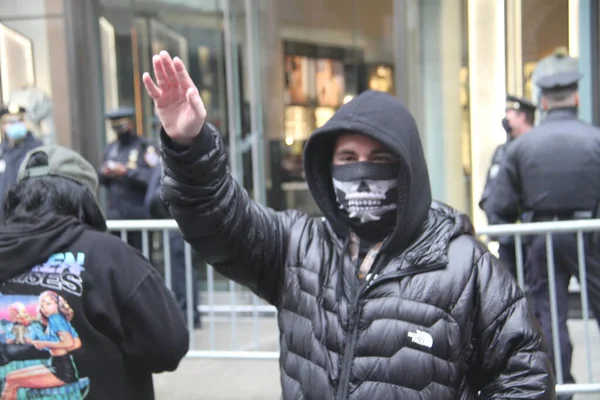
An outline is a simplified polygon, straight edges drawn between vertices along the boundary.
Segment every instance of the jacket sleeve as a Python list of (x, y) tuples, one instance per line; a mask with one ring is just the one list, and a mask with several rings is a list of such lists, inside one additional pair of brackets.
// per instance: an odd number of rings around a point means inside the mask
[(101, 165), (97, 168), (97, 171), (99, 180), (99, 184), (104, 186), (108, 185), (111, 179), (111, 178), (106, 175), (102, 172), (104, 164), (106, 163), (108, 156), (108, 154), (112, 145), (113, 144), (110, 144), (106, 146), (103, 157)]
[(168, 205), (171, 216), (176, 220), (185, 239), (202, 257), (222, 274), (238, 283), (248, 287), (255, 293), (276, 306), (282, 286), (282, 277), (290, 228), (303, 215), (295, 211), (277, 212), (252, 201), (245, 190), (235, 181), (229, 172), (226, 152), (220, 135), (212, 126), (206, 124), (191, 147), (184, 148), (171, 141), (163, 130), (161, 134), (164, 168), (162, 191), (163, 199)]
[(490, 195), (491, 189), (491, 185), (493, 181), (492, 170), (497, 163), (497, 155), (499, 150), (499, 146), (494, 152), (490, 166), (487, 171), (486, 180), (483, 192), (480, 200), (478, 204), (481, 210), (485, 212), (486, 210), (486, 205)]
[(480, 391), (480, 399), (535, 399), (544, 400), (555, 398), (555, 382), (542, 340), (541, 331), (531, 311), (524, 295), (510, 274), (491, 253), (487, 252), (477, 262), (475, 272), (477, 276), (477, 311), (474, 325), (478, 359), (473, 372), (472, 379)]
[(522, 191), (519, 172), (517, 143), (514, 143), (507, 151), (498, 173), (494, 180), (486, 203), (484, 206), (487, 214), (495, 214), (503, 219), (515, 222), (522, 211), (522, 199), (521, 195)]

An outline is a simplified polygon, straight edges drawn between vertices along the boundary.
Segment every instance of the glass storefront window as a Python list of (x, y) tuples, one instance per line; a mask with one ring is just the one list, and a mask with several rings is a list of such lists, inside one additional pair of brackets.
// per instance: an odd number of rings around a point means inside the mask
[[(569, 31), (572, 11), (569, 6), (570, 0), (553, 0), (549, 1), (537, 0), (521, 2), (522, 64), (524, 80), (523, 96), (538, 103), (540, 94), (535, 82), (539, 77), (560, 69), (578, 69), (578, 60), (569, 58), (570, 50), (574, 50), (576, 58), (578, 48), (570, 49), (569, 46), (578, 42), (573, 40), (573, 33)], [(578, 37), (578, 31), (574, 35)]]
[(415, 0), (397, 2), (401, 27), (400, 32), (402, 49), (398, 56), (402, 62), (400, 66), (403, 92), (399, 94), (415, 116), (423, 142), (425, 154), (427, 159), (433, 195), (435, 199), (443, 201), (464, 212), (471, 214), (472, 209), (471, 196), (472, 153), (471, 148), (469, 66), (467, 31), (467, 0), (433, 0), (421, 2)]
[[(154, 110), (152, 101), (145, 93), (141, 79), (142, 72), (152, 71), (152, 56), (163, 50), (181, 58), (188, 68), (191, 77), (197, 85), (208, 112), (208, 121), (216, 126), (227, 139), (228, 131), (225, 85), (223, 16), (218, 6), (219, 0), (198, 2), (148, 1), (136, 1), (133, 5), (129, 2), (116, 0), (101, 0), (99, 24), (101, 45), (105, 111), (123, 107), (134, 107), (136, 111), (136, 122), (138, 133), (151, 140), (158, 140), (158, 132), (153, 129)], [(224, 290), (230, 282), (215, 272), (216, 290)], [(108, 123), (104, 144), (116, 139)], [(206, 282), (206, 268), (199, 268), (201, 282)], [(153, 248), (160, 246), (161, 240), (157, 235)]]
[(59, 0), (34, 0), (26, 2), (0, 1), (0, 101), (5, 105), (16, 103), (28, 109), (27, 119), (30, 131), (36, 136), (48, 143), (56, 142), (67, 145), (71, 144), (70, 129), (70, 118), (68, 84), (68, 75), (66, 59), (65, 32), (63, 12), (63, 2)]
[[(165, 49), (174, 57), (179, 56), (188, 67), (191, 77), (197, 84), (208, 111), (209, 121), (227, 133), (225, 121), (222, 17), (218, 9), (218, 0), (198, 2), (148, 1), (137, 1), (133, 4), (116, 0), (101, 0), (101, 16), (100, 23), (102, 43), (103, 71), (105, 86), (105, 104), (106, 110), (122, 107), (135, 107), (137, 114), (137, 128), (139, 133), (151, 139), (158, 140), (157, 133), (153, 129), (153, 121), (154, 111), (152, 102), (144, 93), (141, 75), (144, 71), (151, 71), (151, 56)], [(108, 128), (106, 142), (110, 142), (114, 138)]]
[(395, 95), (394, 68), (394, 37), (393, 0), (380, 0), (376, 8), (364, 1), (324, 0), (297, 1), (284, 0), (261, 2), (259, 17), (261, 48), (261, 73), (265, 86), (263, 100), (265, 135), (269, 175), (268, 204), (276, 209), (295, 208), (317, 216), (320, 212), (309, 192), (303, 176), (302, 152), (308, 136), (327, 121), (339, 107), (363, 91), (369, 89), (383, 90)]

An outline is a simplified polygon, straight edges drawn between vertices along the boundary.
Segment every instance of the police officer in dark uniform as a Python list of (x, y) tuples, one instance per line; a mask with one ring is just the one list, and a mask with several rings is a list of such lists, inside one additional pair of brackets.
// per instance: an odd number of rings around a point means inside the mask
[[(503, 218), (513, 220), (522, 212), (530, 213), (534, 222), (585, 219), (592, 218), (600, 196), (600, 129), (580, 121), (577, 117), (579, 72), (563, 72), (541, 78), (537, 83), (542, 91), (541, 107), (548, 112), (545, 120), (527, 134), (515, 141), (508, 149), (489, 198), (489, 210)], [(567, 331), (568, 299), (568, 287), (571, 276), (578, 275), (577, 242), (574, 234), (553, 234), (553, 251), (554, 255), (559, 334), (559, 346), (555, 349), (553, 344), (545, 236), (535, 236), (527, 246), (527, 279), (534, 310), (542, 326), (550, 357), (557, 351), (564, 383), (574, 382), (571, 372), (572, 347)], [(600, 318), (600, 252), (596, 246), (586, 246), (587, 285), (590, 304), (596, 318)], [(556, 374), (560, 383), (561, 374), (557, 367)], [(561, 398), (569, 399), (570, 395)]]
[[(493, 155), (491, 165), (489, 169), (484, 190), (479, 205), (481, 209), (485, 212), (490, 225), (517, 222), (514, 220), (506, 220), (495, 214), (489, 210), (488, 203), (493, 184), (504, 158), (506, 151), (515, 139), (528, 132), (533, 128), (534, 123), (536, 106), (526, 99), (507, 94), (506, 103), (505, 116), (501, 123), (507, 134), (507, 141), (503, 144), (497, 147)], [(517, 276), (517, 266), (516, 253), (514, 239), (512, 236), (505, 236), (491, 239), (499, 241), (499, 257), (515, 277)]]
[[(149, 144), (147, 140), (137, 135), (134, 129), (134, 122), (135, 110), (130, 108), (116, 110), (107, 114), (113, 129), (117, 135), (117, 140), (109, 144), (105, 150), (104, 160), (98, 171), (100, 184), (107, 188), (107, 219), (146, 219), (146, 214), (144, 207), (144, 201), (153, 166), (151, 155), (156, 153), (155, 147)], [(141, 232), (128, 232), (128, 243), (139, 250), (142, 251), (142, 239)]]
[(25, 108), (14, 104), (0, 110), (0, 118), (2, 137), (0, 145), (0, 222), (3, 222), (3, 205), (5, 194), (12, 185), (16, 183), (19, 167), (25, 156), (31, 150), (42, 145), (42, 142), (35, 138), (28, 130), (25, 123)]

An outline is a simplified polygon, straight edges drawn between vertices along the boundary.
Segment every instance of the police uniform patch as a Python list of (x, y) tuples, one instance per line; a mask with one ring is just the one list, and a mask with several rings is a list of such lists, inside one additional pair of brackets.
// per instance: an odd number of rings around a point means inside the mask
[(497, 174), (498, 174), (500, 169), (500, 165), (499, 164), (495, 164), (491, 166), (489, 173), (489, 177), (491, 178), (495, 178)]
[(154, 167), (158, 164), (159, 160), (159, 155), (158, 155), (154, 146), (148, 146), (144, 155), (144, 159), (147, 164), (151, 167)]
[(137, 149), (134, 149), (130, 151), (128, 159), (127, 168), (131, 170), (136, 169), (138, 160), (139, 153)]

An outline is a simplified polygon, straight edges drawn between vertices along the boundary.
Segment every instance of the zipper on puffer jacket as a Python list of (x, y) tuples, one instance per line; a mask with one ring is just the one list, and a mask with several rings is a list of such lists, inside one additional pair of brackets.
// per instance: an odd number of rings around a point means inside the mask
[[(336, 400), (346, 400), (348, 396), (349, 384), (352, 364), (354, 357), (354, 350), (357, 338), (360, 312), (360, 298), (371, 289), (386, 282), (399, 279), (405, 277), (433, 271), (445, 268), (446, 263), (439, 263), (426, 268), (416, 268), (380, 276), (376, 274), (368, 274), (356, 295), (351, 310), (351, 314), (349, 317), (349, 336), (347, 339), (342, 359), (339, 384), (338, 384)], [(378, 261), (372, 271), (378, 271)]]

